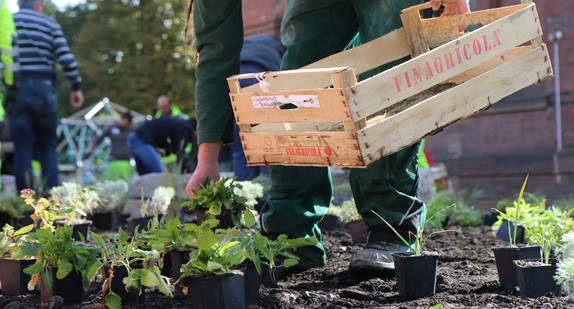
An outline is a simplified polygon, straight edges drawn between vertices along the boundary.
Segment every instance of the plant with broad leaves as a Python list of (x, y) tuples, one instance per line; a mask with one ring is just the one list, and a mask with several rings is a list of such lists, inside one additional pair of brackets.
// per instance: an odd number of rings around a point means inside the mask
[[(120, 296), (113, 292), (110, 287), (113, 279), (113, 267), (125, 267), (127, 271), (128, 275), (123, 281), (127, 291), (136, 291), (139, 296), (142, 292), (144, 287), (149, 287), (157, 289), (168, 296), (172, 296), (169, 280), (161, 275), (161, 272), (157, 264), (159, 252), (155, 250), (143, 250), (135, 238), (130, 239), (127, 233), (120, 229), (116, 235), (105, 234), (107, 240), (94, 232), (90, 232), (97, 244), (101, 249), (101, 253), (94, 273), (101, 271), (105, 279), (103, 283), (105, 299), (105, 305), (113, 309), (121, 308), (121, 301)], [(139, 265), (142, 267), (135, 267)]]
[[(30, 258), (32, 256), (27, 254), (22, 250), (21, 245), (25, 240), (29, 232), (33, 230), (34, 226), (33, 224), (28, 225), (21, 228), (17, 230), (7, 223), (3, 228), (2, 238), (0, 240), (0, 257), (4, 257), (4, 253), (7, 253), (9, 258), (18, 259)], [(36, 253), (36, 249), (31, 252)]]
[(240, 233), (235, 237), (241, 244), (242, 249), (245, 251), (246, 257), (252, 261), (258, 273), (261, 273), (261, 263), (268, 264), (270, 271), (274, 268), (279, 267), (291, 267), (299, 263), (299, 257), (292, 253), (292, 249), (304, 246), (315, 245), (319, 242), (316, 237), (311, 237), (289, 238), (283, 234), (279, 235), (275, 240), (269, 240), (267, 237), (260, 234)]
[(201, 231), (193, 245), (197, 248), (191, 250), (189, 262), (182, 266), (181, 271), (181, 278), (192, 277), (200, 277), (214, 275), (222, 275), (237, 272), (236, 267), (246, 259), (246, 253), (237, 237), (239, 231), (235, 229), (229, 229), (225, 230), (219, 229), (213, 232), (212, 226), (203, 224), (199, 227)]
[(28, 284), (28, 290), (33, 290), (36, 284), (41, 277), (48, 292), (51, 292), (53, 280), (52, 274), (52, 270), (56, 270), (56, 276), (59, 280), (64, 278), (73, 271), (81, 275), (84, 290), (88, 290), (89, 282), (95, 273), (94, 265), (97, 264), (96, 257), (101, 249), (87, 246), (83, 243), (73, 241), (72, 236), (71, 226), (66, 225), (57, 227), (54, 231), (48, 230), (38, 229), (34, 232), (27, 235), (27, 241), (23, 242), (20, 246), (24, 252), (28, 252), (32, 256), (36, 256), (36, 263), (24, 270), (25, 273), (33, 276)]
[(236, 183), (234, 179), (223, 177), (219, 181), (215, 182), (207, 178), (205, 182), (201, 185), (201, 189), (193, 191), (196, 196), (189, 201), (183, 203), (181, 206), (189, 207), (197, 211), (205, 211), (205, 219), (216, 219), (227, 211), (231, 211), (231, 217), (235, 226), (240, 227), (242, 226), (251, 227), (255, 224), (255, 219), (252, 212), (253, 206), (247, 204), (247, 198), (238, 195), (236, 189), (242, 189), (241, 184)]

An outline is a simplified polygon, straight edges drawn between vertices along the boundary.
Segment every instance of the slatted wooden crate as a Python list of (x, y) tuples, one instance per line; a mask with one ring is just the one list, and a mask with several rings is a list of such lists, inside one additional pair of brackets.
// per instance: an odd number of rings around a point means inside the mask
[[(248, 165), (295, 165), (367, 167), (379, 159), (406, 147), (452, 123), (485, 109), (512, 93), (551, 77), (553, 73), (546, 46), (541, 41), (542, 32), (535, 5), (531, 0), (521, 0), (521, 4), (449, 17), (422, 19), (419, 10), (429, 4), (406, 8), (402, 13), (403, 28), (358, 47), (329, 57), (298, 70), (239, 75), (228, 78), (231, 99)], [(409, 55), (412, 59), (358, 83), (356, 75)], [(258, 78), (260, 83), (244, 88), (240, 87), (239, 79)], [(478, 29), (468, 33), (459, 33), (458, 26), (480, 24)]]

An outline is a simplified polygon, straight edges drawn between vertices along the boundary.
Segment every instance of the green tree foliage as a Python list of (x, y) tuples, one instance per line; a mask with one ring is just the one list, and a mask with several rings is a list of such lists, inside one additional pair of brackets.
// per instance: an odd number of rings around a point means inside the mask
[[(135, 0), (89, 0), (84, 4), (67, 8), (62, 12), (55, 12), (55, 17), (61, 24), (69, 44), (78, 61), (83, 82), (83, 89), (85, 100), (85, 106), (95, 103), (103, 97), (107, 97), (113, 102), (127, 107), (138, 112), (152, 114), (156, 109), (156, 98), (165, 93), (187, 113), (193, 113), (194, 91), (194, 64), (191, 60), (192, 50), (186, 57), (182, 34), (184, 24), (183, 9), (181, 3), (164, 0), (143, 1)], [(60, 108), (62, 117), (72, 113), (69, 104), (69, 83), (60, 82)]]

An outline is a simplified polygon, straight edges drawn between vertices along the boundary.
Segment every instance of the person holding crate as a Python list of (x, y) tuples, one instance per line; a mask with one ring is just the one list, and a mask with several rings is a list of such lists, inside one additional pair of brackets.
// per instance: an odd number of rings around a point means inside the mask
[[(191, 198), (206, 178), (219, 179), (217, 160), (221, 144), (233, 141), (232, 113), (226, 78), (239, 73), (239, 58), (243, 36), (241, 2), (232, 0), (191, 0), (188, 14), (193, 3), (194, 33), (198, 59), (196, 71), (196, 112), (198, 123), (198, 140), (199, 146), (198, 165), (186, 188)], [(364, 250), (354, 253), (349, 267), (353, 274), (385, 275), (394, 273), (394, 266), (391, 253), (408, 251), (408, 247), (401, 245), (396, 236), (373, 211), (380, 215), (404, 236), (416, 231), (424, 204), (417, 198), (418, 182), (418, 172), (417, 168), (419, 143), (379, 160), (367, 169), (351, 169), (349, 179), (357, 208), (368, 227), (368, 239)], [(402, 9), (418, 4), (420, 0), (332, 0), (322, 1), (300, 0), (287, 0), (281, 27), (281, 39), (287, 50), (282, 61), (281, 69), (286, 70), (299, 68), (343, 50), (358, 33), (361, 42), (367, 42), (386, 34), (402, 26), (400, 15)], [(329, 169), (324, 167), (269, 166), (269, 172), (272, 183), (268, 200), (261, 214), (262, 234), (286, 234), (291, 237), (318, 237), (318, 245), (299, 248), (296, 253), (300, 258), (300, 263), (291, 272), (324, 265), (327, 260), (321, 242), (321, 232), (317, 224), (327, 212), (332, 198), (332, 185)], [(451, 15), (469, 12), (468, 0), (455, 0), (445, 4), (444, 15)], [(398, 63), (393, 63), (370, 72), (361, 78), (372, 76)], [(432, 0), (433, 10), (439, 10), (441, 0)]]

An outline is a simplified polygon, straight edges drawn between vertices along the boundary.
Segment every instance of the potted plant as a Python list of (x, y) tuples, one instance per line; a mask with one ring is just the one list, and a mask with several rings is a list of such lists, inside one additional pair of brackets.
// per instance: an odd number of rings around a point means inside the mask
[(518, 226), (521, 225), (523, 215), (520, 210), (528, 206), (523, 197), (523, 195), (528, 178), (527, 175), (522, 187), (517, 200), (514, 201), (514, 208), (508, 208), (505, 213), (500, 212), (501, 217), (505, 219), (513, 225), (507, 225), (509, 244), (509, 246), (497, 247), (493, 247), (492, 249), (494, 253), (500, 283), (503, 288), (512, 288), (518, 285), (516, 273), (513, 262), (514, 260), (523, 259), (540, 259), (540, 246), (526, 246), (518, 247), (516, 244)]
[(15, 194), (7, 193), (0, 193), (0, 226), (7, 224), (14, 226), (24, 217), (24, 213), (27, 207), (23, 199)]
[(557, 271), (554, 277), (558, 284), (560, 284), (569, 295), (574, 291), (574, 231), (571, 231), (561, 236), (562, 246), (557, 250), (558, 256)]
[(299, 257), (292, 253), (293, 249), (304, 246), (314, 245), (319, 241), (314, 237), (302, 238), (288, 238), (287, 235), (281, 234), (274, 240), (269, 240), (267, 237), (260, 234), (253, 234), (246, 232), (241, 232), (236, 236), (246, 254), (246, 260), (240, 266), (244, 274), (245, 288), (245, 301), (247, 306), (255, 305), (257, 302), (259, 290), (261, 284), (268, 287), (276, 286), (276, 282), (274, 274), (276, 269), (281, 268), (287, 268), (296, 265), (299, 261)]
[[(415, 234), (409, 231), (409, 240), (405, 239), (394, 227), (378, 214), (373, 211), (397, 236), (409, 249), (409, 252), (402, 252), (392, 253), (395, 267), (395, 273), (399, 295), (403, 298), (415, 298), (431, 296), (435, 294), (436, 284), (436, 270), (439, 257), (439, 253), (423, 251), (424, 246), (427, 240), (434, 234), (452, 231), (453, 230), (444, 230), (431, 233), (425, 237), (423, 235), (425, 226), (427, 221), (426, 207), (423, 207), (420, 217), (420, 224)], [(455, 204), (442, 209), (445, 210), (451, 207), (455, 207)], [(439, 210), (435, 215), (441, 214)]]
[(356, 206), (354, 200), (348, 200), (343, 202), (340, 206), (332, 205), (327, 213), (335, 216), (341, 219), (342, 222), (346, 224), (354, 244), (366, 242), (367, 227), (363, 220), (361, 216), (357, 211)]
[(68, 303), (80, 303), (83, 291), (87, 290), (91, 279), (95, 273), (97, 264), (96, 257), (100, 249), (87, 246), (80, 242), (74, 242), (72, 238), (72, 230), (69, 225), (59, 226), (53, 231), (49, 229), (38, 229), (34, 232), (28, 234), (27, 240), (20, 245), (25, 252), (31, 252), (35, 251), (36, 263), (23, 271), (32, 276), (27, 288), (31, 291), (40, 280), (42, 305), (46, 306), (52, 295), (59, 295)]
[(118, 214), (122, 211), (128, 196), (128, 185), (122, 178), (114, 181), (108, 179), (93, 186), (100, 198), (102, 207), (100, 207), (94, 210), (93, 215), (94, 226), (99, 229), (108, 230), (115, 230), (117, 225), (118, 218)]
[(59, 219), (54, 222), (58, 225), (68, 225), (72, 226), (72, 236), (74, 240), (87, 239), (89, 234), (88, 232), (92, 221), (86, 219), (87, 215), (92, 214), (94, 210), (99, 206), (101, 202), (97, 193), (93, 190), (89, 188), (82, 188), (81, 185), (71, 182), (64, 182), (62, 185), (51, 188), (50, 193), (56, 201), (58, 206), (57, 211), (63, 218)]
[(199, 225), (205, 219), (216, 219), (220, 220), (220, 227), (225, 228), (233, 226), (242, 227), (240, 226), (252, 227), (255, 223), (255, 218), (251, 211), (255, 208), (251, 205), (247, 204), (248, 199), (238, 194), (237, 189), (242, 190), (242, 185), (227, 177), (223, 177), (217, 182), (210, 180), (208, 177), (205, 182), (201, 185), (201, 189), (192, 191), (197, 195), (189, 201), (183, 203), (182, 206), (188, 207), (192, 209), (196, 212), (197, 220)]
[[(162, 270), (162, 274), (169, 276), (175, 281), (179, 279), (181, 266), (187, 262), (189, 258), (189, 252), (194, 248), (194, 244), (199, 234), (201, 234), (201, 229), (196, 225), (191, 223), (183, 225), (178, 218), (173, 218), (155, 228), (152, 233), (147, 234), (147, 245), (152, 249), (160, 252), (160, 267)], [(214, 220), (204, 222), (204, 224), (214, 227), (218, 224)]]
[(149, 287), (157, 289), (168, 296), (172, 296), (170, 289), (168, 280), (160, 274), (160, 270), (154, 262), (158, 260), (159, 252), (152, 250), (142, 250), (138, 244), (137, 240), (133, 238), (130, 240), (126, 232), (120, 229), (116, 235), (105, 234), (107, 241), (102, 237), (95, 233), (91, 232), (93, 238), (101, 249), (101, 253), (98, 259), (98, 266), (96, 272), (101, 272), (104, 279), (103, 287), (104, 301), (104, 305), (112, 309), (120, 308), (127, 305), (138, 305), (143, 304), (144, 295), (143, 293), (144, 287)]
[[(142, 191), (142, 201), (140, 211), (140, 218), (128, 218), (128, 229), (131, 234), (148, 230), (151, 224), (157, 224), (160, 218), (166, 214), (170, 204), (175, 195), (175, 190), (170, 187), (159, 186), (155, 189), (151, 199), (144, 200)], [(139, 229), (135, 230), (139, 225)]]
[[(541, 259), (519, 259), (513, 261), (517, 275), (517, 279), (520, 290), (520, 295), (524, 298), (528, 297), (535, 298), (551, 293), (557, 296), (561, 296), (561, 286), (554, 278), (557, 267), (557, 262), (555, 258), (550, 258), (551, 252), (553, 247), (559, 247), (559, 244), (553, 241), (551, 237), (552, 226), (556, 225), (556, 221), (543, 219), (536, 222), (529, 222), (530, 224), (524, 225), (525, 229), (531, 231), (531, 236), (536, 243), (540, 244), (540, 251)], [(543, 212), (540, 216), (544, 216)]]
[(200, 228), (201, 232), (194, 244), (196, 248), (190, 252), (189, 262), (182, 266), (180, 282), (183, 293), (191, 297), (192, 305), (195, 309), (210, 308), (245, 308), (245, 289), (243, 272), (236, 267), (245, 260), (246, 255), (241, 246), (241, 242), (231, 235), (237, 231), (233, 229), (213, 231), (211, 226), (202, 224)]
[(27, 293), (27, 284), (31, 278), (22, 270), (34, 264), (35, 260), (31, 258), (31, 256), (24, 252), (20, 246), (30, 231), (34, 228), (33, 224), (28, 225), (16, 230), (11, 225), (7, 224), (3, 228), (3, 234), (0, 240), (0, 251), (2, 254), (0, 257), (0, 282), (2, 285), (2, 292), (11, 295), (19, 295)]

